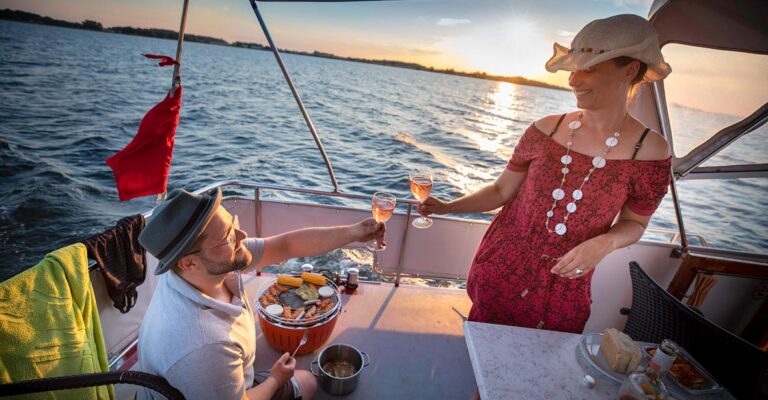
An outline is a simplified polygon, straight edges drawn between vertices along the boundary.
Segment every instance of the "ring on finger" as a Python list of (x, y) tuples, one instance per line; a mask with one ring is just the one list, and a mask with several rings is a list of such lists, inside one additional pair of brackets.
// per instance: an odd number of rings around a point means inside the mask
[(584, 270), (583, 270), (579, 268), (575, 269), (575, 271), (577, 275), (582, 275), (580, 274), (584, 273)]

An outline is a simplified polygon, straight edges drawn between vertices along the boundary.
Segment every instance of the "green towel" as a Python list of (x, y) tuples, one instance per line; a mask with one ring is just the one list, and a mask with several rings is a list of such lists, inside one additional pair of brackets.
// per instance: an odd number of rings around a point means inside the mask
[[(0, 382), (4, 383), (48, 377), (104, 372), (108, 372), (107, 354), (94, 293), (88, 273), (86, 247), (79, 243), (58, 250), (49, 254), (37, 265), (0, 284)], [(115, 399), (112, 385), (87, 388), (39, 393), (22, 397), (30, 399)]]

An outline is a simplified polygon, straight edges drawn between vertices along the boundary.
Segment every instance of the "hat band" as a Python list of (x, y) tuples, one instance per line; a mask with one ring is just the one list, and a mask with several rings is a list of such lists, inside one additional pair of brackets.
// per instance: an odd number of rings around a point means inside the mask
[(201, 201), (197, 206), (194, 212), (190, 218), (189, 218), (187, 223), (171, 242), (160, 252), (157, 254), (157, 258), (161, 260), (167, 256), (169, 252), (173, 250), (186, 236), (186, 234), (198, 220), (198, 219), (205, 209), (207, 205), (207, 202)]
[(569, 49), (568, 53), (581, 52), (588, 52), (596, 54), (600, 54), (610, 51), (608, 50), (604, 50), (588, 48), (580, 48), (578, 49)]

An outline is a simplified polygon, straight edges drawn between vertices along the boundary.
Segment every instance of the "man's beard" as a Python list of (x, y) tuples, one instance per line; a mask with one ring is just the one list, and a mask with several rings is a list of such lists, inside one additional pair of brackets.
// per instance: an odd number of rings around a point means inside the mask
[(221, 275), (229, 273), (229, 272), (242, 270), (248, 267), (251, 263), (252, 257), (248, 249), (243, 246), (241, 252), (235, 254), (233, 261), (223, 262), (215, 261), (203, 255), (200, 256), (204, 260), (206, 271), (211, 275)]

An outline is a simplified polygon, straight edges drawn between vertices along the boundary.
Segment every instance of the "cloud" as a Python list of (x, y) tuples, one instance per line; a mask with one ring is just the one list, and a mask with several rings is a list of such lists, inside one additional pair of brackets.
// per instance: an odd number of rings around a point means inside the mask
[(557, 35), (563, 37), (573, 37), (577, 34), (574, 32), (563, 30), (559, 30), (561, 31), (558, 31)]
[(425, 49), (424, 49), (413, 48), (408, 50), (410, 53), (415, 54), (429, 56), (434, 56), (442, 54), (442, 52), (440, 51)]
[(439, 26), (455, 26), (463, 24), (467, 24), (471, 23), (471, 21), (467, 19), (442, 18), (437, 22), (438, 27)]

